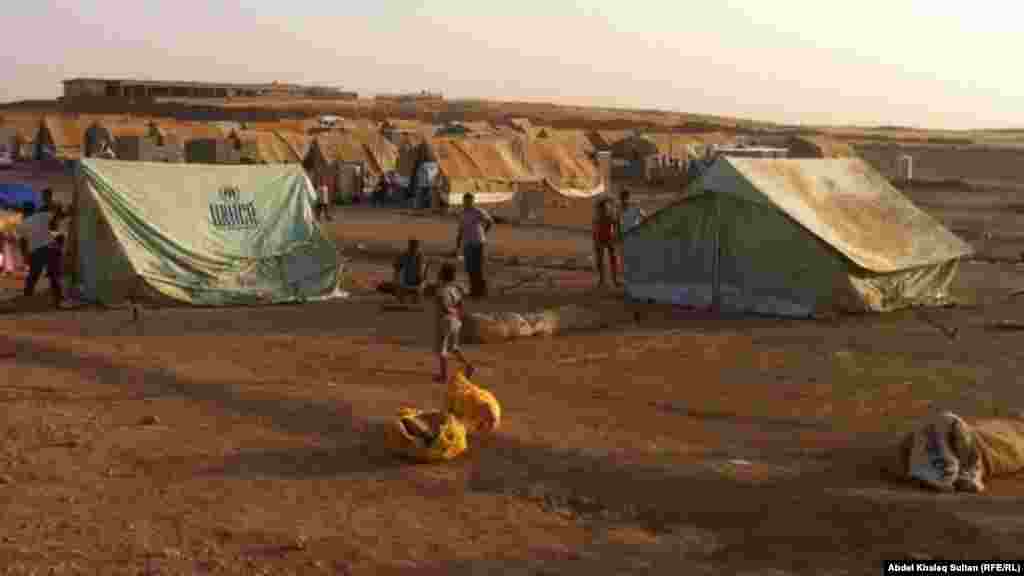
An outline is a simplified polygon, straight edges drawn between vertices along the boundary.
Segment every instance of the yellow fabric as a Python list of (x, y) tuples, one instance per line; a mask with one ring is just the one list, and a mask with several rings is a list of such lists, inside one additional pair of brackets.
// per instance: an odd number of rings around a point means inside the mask
[[(452, 460), (467, 451), (466, 428), (453, 414), (436, 411), (427, 412), (412, 408), (402, 407), (392, 425), (387, 427), (387, 442), (392, 450), (410, 459), (424, 463), (431, 463)], [(415, 429), (417, 424), (428, 429), (433, 438), (429, 440), (410, 433), (409, 429)]]
[(501, 407), (494, 395), (490, 392), (474, 384), (466, 377), (462, 371), (457, 371), (449, 381), (447, 399), (447, 410), (465, 423), (468, 430), (471, 434), (482, 434), (491, 433), (499, 427), (501, 418)]
[(978, 448), (988, 476), (1001, 476), (1015, 474), (1024, 470), (1024, 419), (1016, 418), (994, 418), (976, 421), (973, 426), (976, 437)]

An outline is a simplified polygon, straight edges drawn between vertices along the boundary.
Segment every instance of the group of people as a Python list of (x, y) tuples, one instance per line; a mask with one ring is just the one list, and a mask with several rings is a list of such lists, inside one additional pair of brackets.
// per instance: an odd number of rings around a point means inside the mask
[[(449, 358), (454, 357), (464, 365), (466, 376), (472, 376), (475, 367), (463, 356), (460, 346), (460, 336), (464, 318), (464, 299), (467, 295), (456, 282), (456, 267), (449, 261), (442, 264), (438, 273), (435, 297), (435, 351), (439, 360), (439, 371), (434, 379), (438, 382), (446, 382), (449, 377)], [(475, 204), (475, 195), (467, 194), (463, 197), (464, 209), (457, 231), (455, 249), (452, 256), (457, 258), (461, 249), (466, 271), (470, 279), (469, 298), (476, 299), (486, 298), (488, 290), (484, 269), (487, 234), (495, 223), (493, 217)], [(409, 300), (421, 301), (425, 294), (429, 275), (429, 266), (422, 252), (419, 240), (414, 238), (409, 240), (407, 251), (397, 258), (394, 264), (394, 283), (396, 297), (403, 303)]]
[(4, 268), (9, 272), (14, 272), (15, 251), (9, 244), (15, 243), (17, 253), (28, 266), (28, 270), (23, 291), (24, 296), (31, 297), (40, 278), (45, 273), (49, 279), (51, 293), (56, 309), (64, 306), (64, 292), (62, 284), (65, 237), (59, 230), (60, 224), (68, 215), (62, 206), (53, 201), (53, 193), (51, 189), (44, 189), (41, 194), (41, 203), (37, 208), (33, 202), (22, 205), (22, 220), (14, 229), (13, 238), (5, 239)]
[(647, 216), (644, 210), (632, 203), (630, 189), (624, 188), (620, 193), (620, 205), (616, 208), (611, 198), (603, 198), (598, 202), (593, 223), (592, 234), (595, 264), (598, 275), (599, 286), (606, 286), (605, 261), (606, 255), (613, 284), (617, 287), (620, 285), (619, 278), (621, 252), (618, 248), (623, 242), (624, 236), (628, 231), (642, 223)]
[[(439, 371), (434, 381), (446, 382), (449, 376), (449, 358), (454, 356), (465, 366), (467, 376), (472, 374), (473, 366), (463, 355), (459, 346), (461, 329), (464, 318), (464, 291), (455, 283), (456, 269), (452, 262), (444, 262), (439, 270), (435, 295), (436, 325), (435, 351), (439, 360)], [(593, 236), (596, 265), (600, 286), (605, 286), (604, 256), (608, 255), (613, 284), (619, 286), (617, 246), (622, 243), (624, 234), (641, 223), (647, 214), (639, 207), (632, 204), (629, 190), (624, 188), (620, 194), (620, 204), (616, 209), (611, 199), (606, 198), (598, 203), (593, 225)], [(457, 230), (454, 257), (459, 256), (460, 250), (470, 282), (469, 299), (485, 299), (489, 291), (485, 272), (487, 236), (496, 221), (486, 210), (476, 206), (474, 194), (465, 194), (463, 198), (464, 209)], [(407, 251), (395, 260), (393, 284), (397, 298), (403, 303), (411, 299), (418, 302), (424, 298), (428, 281), (429, 266), (422, 252), (420, 241), (414, 238), (409, 240)]]

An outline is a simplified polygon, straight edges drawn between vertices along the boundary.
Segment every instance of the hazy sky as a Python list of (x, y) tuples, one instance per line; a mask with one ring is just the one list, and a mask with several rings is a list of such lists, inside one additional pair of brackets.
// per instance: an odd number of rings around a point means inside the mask
[(0, 55), (0, 101), (57, 97), (61, 78), (81, 76), (252, 82), (274, 81), (331, 84), (365, 93), (423, 89), (440, 90), (450, 97), (479, 97), (662, 109), (814, 124), (897, 124), (939, 128), (1024, 127), (1024, 75), (1019, 64), (1024, 6), (1012, 1), (878, 0), (757, 0), (657, 1), (588, 0), (585, 7), (557, 0), (432, 0), (428, 2), (389, 0), (291, 0), (215, 1), (32, 0), (3, 2), (4, 49)]

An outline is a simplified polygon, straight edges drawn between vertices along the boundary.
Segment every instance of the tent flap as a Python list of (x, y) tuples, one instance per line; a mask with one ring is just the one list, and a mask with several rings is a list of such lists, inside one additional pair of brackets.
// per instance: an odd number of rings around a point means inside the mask
[(124, 284), (142, 282), (166, 297), (197, 305), (225, 305), (292, 302), (325, 297), (336, 291), (340, 274), (340, 262), (334, 244), (322, 235), (312, 218), (313, 188), (300, 165), (220, 166), (123, 162), (89, 159), (81, 162), (82, 209), (77, 230), (79, 237), (79, 271), (87, 298), (103, 302), (117, 301), (133, 291)]

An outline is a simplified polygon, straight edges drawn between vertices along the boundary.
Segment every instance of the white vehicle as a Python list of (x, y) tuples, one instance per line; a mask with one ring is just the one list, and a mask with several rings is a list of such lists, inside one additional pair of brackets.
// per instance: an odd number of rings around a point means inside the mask
[(319, 121), (320, 127), (326, 129), (331, 129), (337, 127), (341, 123), (342, 119), (341, 117), (334, 115), (324, 115), (319, 117)]

